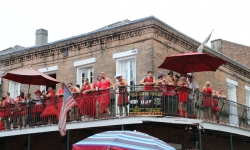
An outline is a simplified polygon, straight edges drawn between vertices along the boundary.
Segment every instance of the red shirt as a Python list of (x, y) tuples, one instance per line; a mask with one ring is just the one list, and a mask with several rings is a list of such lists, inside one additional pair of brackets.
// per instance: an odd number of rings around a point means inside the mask
[(110, 83), (107, 79), (103, 81), (102, 81), (101, 85), (101, 89), (108, 89), (106, 88), (110, 87)]
[[(145, 91), (150, 90), (154, 90), (154, 85), (145, 85), (144, 90), (147, 90)], [(147, 78), (149, 77), (145, 77), (144, 82), (148, 82), (152, 83), (153, 81), (153, 77)]]

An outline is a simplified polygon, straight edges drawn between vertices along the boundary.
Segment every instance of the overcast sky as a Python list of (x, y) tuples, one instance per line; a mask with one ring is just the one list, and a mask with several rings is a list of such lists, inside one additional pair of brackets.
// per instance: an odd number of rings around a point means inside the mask
[[(214, 29), (211, 40), (219, 38), (241, 44), (250, 46), (250, 20), (250, 1), (245, 1), (237, 0), (232, 1), (228, 0), (211, 0), (207, 1), (199, 0), (158, 0), (145, 0), (141, 1), (137, 0), (78, 0), (65, 1), (61, 0), (42, 0), (38, 1), (34, 0), (0, 0), (0, 50), (19, 45), (26, 47), (33, 46), (35, 43), (35, 30), (41, 28), (48, 30), (49, 35), (48, 42), (52, 42), (58, 40), (81, 34), (95, 30), (109, 24), (126, 19), (133, 20), (153, 15), (183, 33), (201, 42), (203, 42), (210, 32)], [(210, 47), (210, 42), (206, 45)]]

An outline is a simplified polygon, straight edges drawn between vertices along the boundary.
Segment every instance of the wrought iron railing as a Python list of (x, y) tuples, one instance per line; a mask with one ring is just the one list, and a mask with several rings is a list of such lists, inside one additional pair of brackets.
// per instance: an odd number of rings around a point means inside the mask
[[(67, 114), (67, 122), (77, 122), (90, 121), (96, 119), (106, 119), (118, 117), (143, 116), (173, 116), (197, 119), (200, 119), (205, 121), (236, 126), (242, 128), (249, 129), (250, 117), (250, 108), (244, 105), (222, 98), (206, 94), (199, 91), (195, 91), (183, 87), (169, 86), (155, 86), (146, 91), (143, 86), (130, 86), (125, 88), (117, 88), (114, 90), (102, 90), (85, 93), (74, 94), (74, 97), (78, 105), (74, 106)], [(30, 127), (50, 125), (58, 123), (59, 114), (62, 103), (62, 97), (57, 96), (50, 99), (38, 101), (21, 102), (13, 104), (10, 104), (0, 108), (0, 130), (5, 130), (20, 129)], [(180, 101), (184, 101), (181, 104)]]

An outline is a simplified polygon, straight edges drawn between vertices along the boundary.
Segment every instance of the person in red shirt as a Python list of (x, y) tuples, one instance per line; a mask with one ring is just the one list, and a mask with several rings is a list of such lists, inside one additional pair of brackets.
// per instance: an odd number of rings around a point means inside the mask
[(87, 119), (88, 122), (90, 119), (90, 117), (94, 117), (95, 115), (95, 110), (92, 93), (93, 89), (93, 84), (89, 82), (89, 79), (88, 78), (84, 78), (83, 80), (83, 84), (81, 89), (80, 92), (83, 93), (83, 98), (79, 103), (80, 114), (85, 116), (84, 117)]
[(44, 96), (46, 99), (46, 107), (42, 114), (39, 116), (42, 118), (48, 118), (48, 125), (52, 125), (53, 123), (54, 118), (56, 117), (58, 112), (56, 108), (55, 97), (55, 93), (53, 91), (52, 87), (49, 87), (48, 90), (47, 94), (44, 95)]
[(142, 79), (140, 82), (140, 84), (145, 85), (144, 87), (144, 91), (153, 91), (154, 89), (154, 84), (156, 84), (156, 81), (154, 77), (153, 76), (153, 71), (148, 71), (147, 74), (147, 76), (143, 78)]
[(205, 115), (205, 121), (207, 121), (212, 122), (211, 117), (211, 111), (212, 103), (213, 89), (211, 87), (211, 83), (208, 81), (207, 81), (204, 86), (203, 89), (203, 106), (205, 110), (204, 114), (205, 113), (204, 117)]
[(107, 75), (103, 72), (101, 72), (100, 75), (101, 79), (102, 78), (101, 82), (102, 98), (100, 100), (100, 104), (101, 110), (100, 108), (101, 113), (104, 113), (105, 110), (108, 115), (107, 117), (109, 117), (111, 114), (109, 107), (110, 103), (110, 90), (113, 86), (113, 83), (111, 79), (105, 76)]
[[(95, 96), (94, 101), (96, 108), (95, 106), (96, 116), (95, 118), (97, 119), (100, 119), (101, 114), (100, 105), (100, 96)], [(94, 95), (100, 94), (100, 91), (98, 90), (100, 90), (102, 86), (101, 83), (102, 83), (101, 81), (102, 77), (99, 75), (101, 74), (99, 74), (96, 79), (98, 79), (94, 82), (93, 89), (95, 90)], [(105, 107), (104, 110), (105, 112)]]
[(58, 109), (57, 119), (59, 119), (60, 115), (60, 113), (62, 105), (63, 97), (64, 93), (64, 89), (65, 83), (61, 82), (63, 83), (60, 83), (60, 88), (58, 89), (56, 94), (58, 97), (57, 107)]
[(128, 97), (126, 93), (128, 92), (127, 89), (128, 84), (126, 80), (122, 78), (122, 75), (120, 74), (118, 74), (114, 77), (118, 80), (117, 81), (114, 85), (113, 88), (115, 91), (116, 85), (119, 89), (118, 102), (117, 106), (118, 104), (119, 108), (120, 116), (123, 116), (123, 106), (125, 109), (125, 114), (127, 117), (128, 113), (128, 107), (127, 105), (129, 104)]
[(14, 126), (18, 126), (19, 129), (20, 127), (21, 124), (23, 129), (24, 127), (25, 129), (27, 116), (26, 100), (26, 99), (23, 92), (20, 93), (20, 94), (14, 102), (17, 108), (14, 112)]
[(178, 90), (179, 99), (178, 108), (178, 114), (182, 117), (187, 117), (186, 110), (188, 99), (188, 88), (187, 79), (187, 75), (188, 74), (185, 73), (181, 74), (181, 80), (180, 78), (178, 82), (177, 83), (177, 84), (180, 88)]
[[(80, 119), (78, 106), (79, 104), (78, 102), (78, 104), (72, 107), (69, 114), (70, 120), (73, 122), (78, 122), (76, 121)], [(74, 85), (72, 84), (74, 83), (68, 83), (68, 87), (69, 91), (73, 94), (77, 94), (80, 93), (80, 89), (78, 88)]]

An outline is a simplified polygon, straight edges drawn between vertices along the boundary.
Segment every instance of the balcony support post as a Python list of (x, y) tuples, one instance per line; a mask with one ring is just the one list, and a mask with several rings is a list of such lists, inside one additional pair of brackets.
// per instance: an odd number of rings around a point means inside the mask
[(70, 139), (70, 130), (67, 130), (67, 150), (71, 150), (69, 149), (70, 145), (69, 147), (70, 141), (69, 143)]
[(202, 150), (202, 142), (201, 133), (201, 129), (199, 129), (199, 150)]
[(233, 150), (233, 145), (232, 138), (232, 134), (230, 132), (230, 150)]
[(30, 134), (28, 134), (28, 150), (30, 150)]
[(122, 125), (122, 131), (124, 131), (124, 125)]

